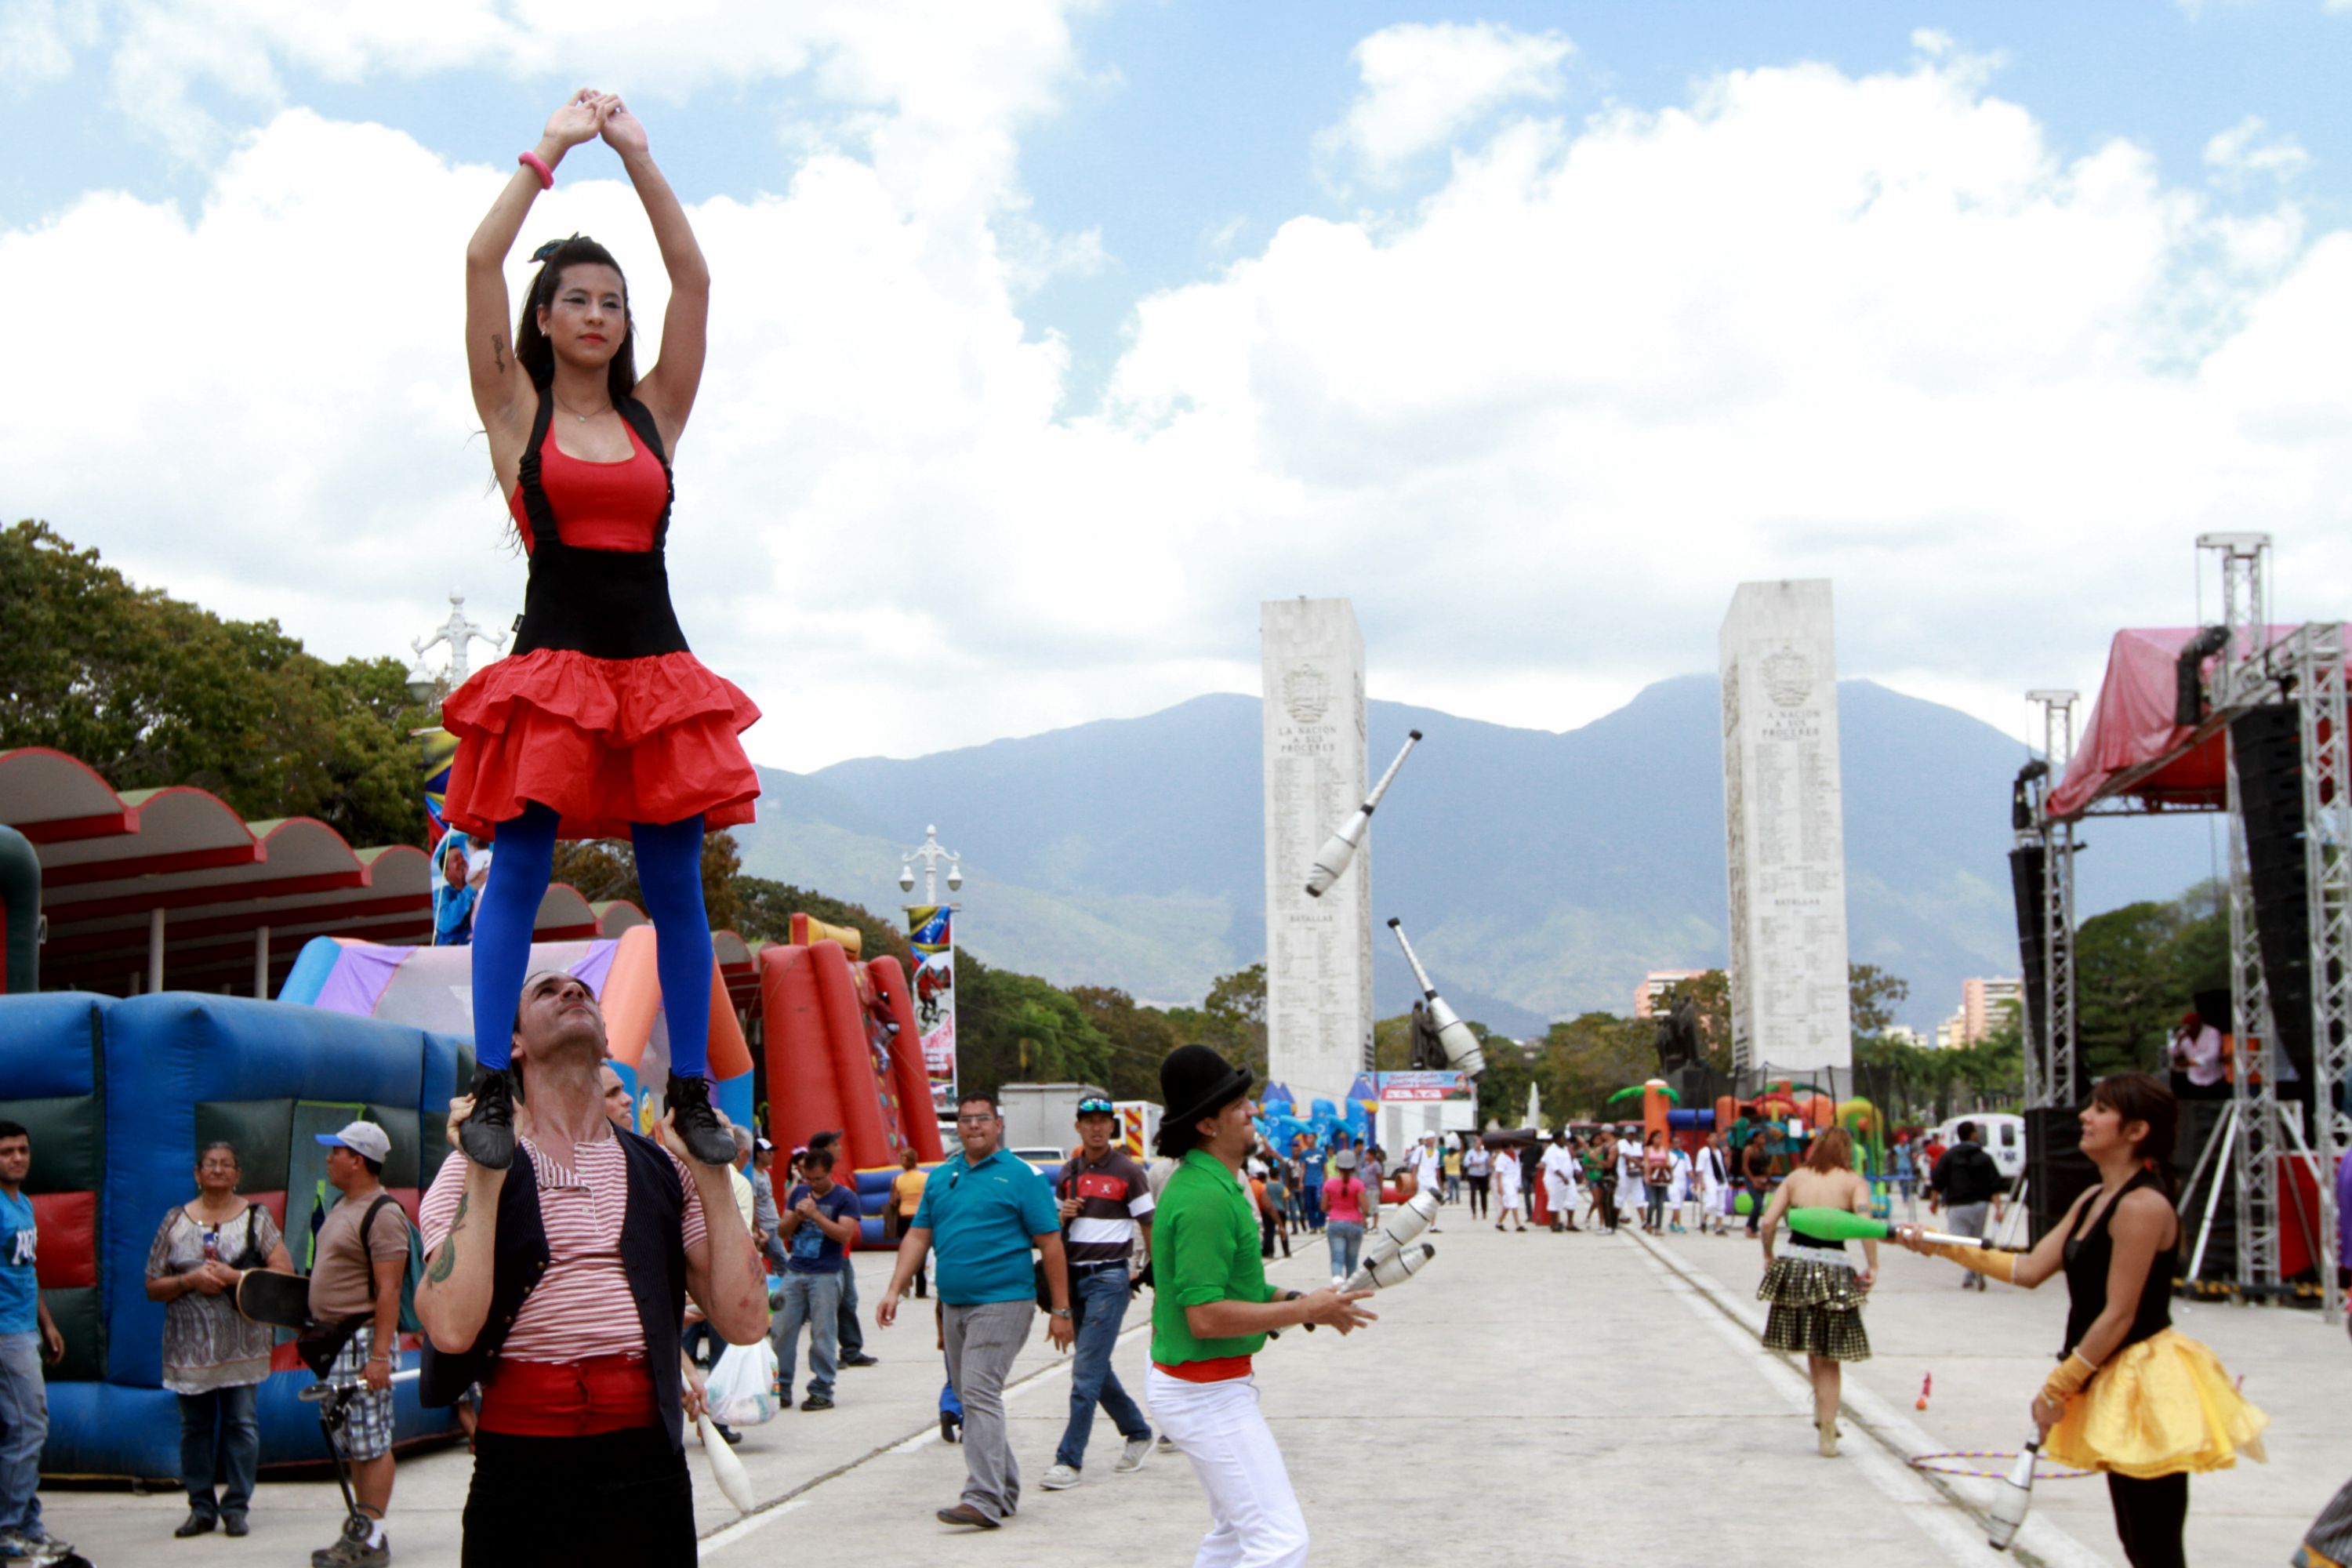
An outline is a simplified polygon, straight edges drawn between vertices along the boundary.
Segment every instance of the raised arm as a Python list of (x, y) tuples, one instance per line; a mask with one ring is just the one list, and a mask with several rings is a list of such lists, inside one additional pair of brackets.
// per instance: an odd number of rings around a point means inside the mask
[[(474, 404), (488, 435), (501, 491), (511, 486), (536, 408), (536, 390), (514, 354), (512, 310), (502, 268), (525, 218), (542, 187), (537, 171), (520, 163), (466, 247), (467, 356)], [(611, 101), (584, 88), (552, 115), (532, 153), (552, 171), (569, 149), (597, 135), (604, 104)]]
[(416, 1316), (436, 1349), (449, 1355), (469, 1351), (488, 1317), (495, 1270), (496, 1220), (505, 1172), (473, 1165), (464, 1155), (457, 1131), (473, 1106), (469, 1096), (452, 1100), (447, 1130), (453, 1158), (462, 1163), (462, 1184), (452, 1221), (440, 1246), (430, 1252), (415, 1296)]
[(670, 287), (661, 338), (659, 362), (641, 376), (635, 395), (652, 413), (666, 447), (673, 454), (695, 400), (705, 363), (709, 289), (709, 268), (676, 194), (651, 158), (645, 127), (616, 97), (605, 102), (600, 133), (621, 157), (652, 226)]

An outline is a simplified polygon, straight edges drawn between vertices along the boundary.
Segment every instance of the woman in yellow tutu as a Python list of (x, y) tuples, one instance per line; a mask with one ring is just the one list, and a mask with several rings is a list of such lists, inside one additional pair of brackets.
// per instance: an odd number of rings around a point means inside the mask
[(2179, 1102), (2159, 1079), (2131, 1071), (2100, 1079), (2081, 1113), (2080, 1151), (2098, 1167), (2101, 1181), (2071, 1206), (2064, 1220), (2025, 1254), (1921, 1244), (1916, 1226), (1897, 1226), (1895, 1238), (1912, 1250), (1934, 1253), (2029, 1289), (2063, 1272), (2071, 1301), (2060, 1364), (2032, 1402), (2044, 1455), (2059, 1464), (2106, 1472), (2118, 1536), (2132, 1568), (2185, 1568), (2183, 1541), (2190, 1473), (2231, 1468), (2240, 1449), (2259, 1461), (2267, 1416), (2242, 1397), (2210, 1350), (2169, 1327), (2169, 1290), (2181, 1228), (2174, 1203), (2173, 1154), (2179, 1121)]

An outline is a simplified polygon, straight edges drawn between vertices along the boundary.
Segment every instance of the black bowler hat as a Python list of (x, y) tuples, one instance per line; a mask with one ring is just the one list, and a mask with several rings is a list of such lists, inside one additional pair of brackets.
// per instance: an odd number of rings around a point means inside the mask
[(1196, 1121), (1211, 1115), (1247, 1093), (1254, 1080), (1250, 1072), (1232, 1066), (1206, 1045), (1190, 1044), (1179, 1047), (1163, 1060), (1160, 1075), (1163, 1103), (1168, 1107), (1163, 1121), (1189, 1130)]

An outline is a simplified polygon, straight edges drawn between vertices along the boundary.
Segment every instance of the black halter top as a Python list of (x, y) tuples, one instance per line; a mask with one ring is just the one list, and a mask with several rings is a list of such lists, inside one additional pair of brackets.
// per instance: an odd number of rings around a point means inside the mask
[[(2114, 1249), (2108, 1226), (2116, 1208), (2130, 1192), (2144, 1185), (2158, 1185), (2154, 1174), (2145, 1170), (2136, 1173), (2086, 1227), (2080, 1226), (2064, 1245), (2063, 1266), (2070, 1299), (2064, 1345), (2058, 1354), (2062, 1360), (2077, 1347), (2107, 1305), (2107, 1289)], [(2169, 1297), (2174, 1250), (2161, 1247), (2151, 1259), (2134, 1318), (2117, 1351), (2141, 1342), (2169, 1327)]]

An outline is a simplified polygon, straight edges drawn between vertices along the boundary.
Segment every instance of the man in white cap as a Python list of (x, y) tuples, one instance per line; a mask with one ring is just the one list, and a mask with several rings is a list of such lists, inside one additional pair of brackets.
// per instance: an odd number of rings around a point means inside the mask
[(357, 1120), (337, 1132), (316, 1137), (327, 1148), (326, 1178), (342, 1194), (318, 1229), (309, 1291), (309, 1314), (318, 1324), (354, 1326), (328, 1373), (331, 1380), (357, 1380), (364, 1386), (349, 1406), (342, 1436), (357, 1510), (334, 1544), (311, 1553), (314, 1568), (381, 1568), (391, 1560), (383, 1522), (394, 1484), (392, 1373), (397, 1341), (402, 1289), (409, 1255), (409, 1221), (380, 1181), (391, 1143), (383, 1126)]

